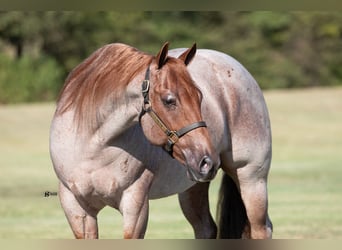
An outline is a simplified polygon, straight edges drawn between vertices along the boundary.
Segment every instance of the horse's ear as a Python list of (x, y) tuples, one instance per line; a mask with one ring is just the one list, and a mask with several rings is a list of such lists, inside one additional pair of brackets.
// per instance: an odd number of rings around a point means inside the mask
[(158, 65), (158, 69), (159, 69), (166, 63), (166, 59), (168, 54), (168, 48), (169, 44), (167, 41), (162, 47), (156, 57), (156, 60)]
[(194, 43), (192, 47), (181, 54), (178, 58), (184, 61), (185, 65), (188, 65), (190, 63), (194, 56), (196, 52), (196, 43)]

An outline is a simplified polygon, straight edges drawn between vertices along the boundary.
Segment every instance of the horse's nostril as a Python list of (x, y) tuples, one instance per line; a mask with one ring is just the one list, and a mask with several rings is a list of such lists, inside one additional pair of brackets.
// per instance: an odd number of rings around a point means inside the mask
[(200, 173), (203, 174), (208, 174), (212, 168), (213, 167), (213, 163), (212, 159), (208, 156), (204, 156), (201, 161), (200, 164)]

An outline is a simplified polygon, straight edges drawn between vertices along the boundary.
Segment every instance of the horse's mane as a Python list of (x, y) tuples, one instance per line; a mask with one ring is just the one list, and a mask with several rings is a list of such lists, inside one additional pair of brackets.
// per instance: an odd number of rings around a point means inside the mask
[(56, 115), (60, 115), (73, 108), (75, 114), (74, 119), (80, 125), (84, 124), (93, 127), (96, 122), (98, 123), (101, 116), (99, 108), (104, 104), (110, 103), (109, 101), (113, 102), (120, 97), (127, 86), (138, 74), (145, 70), (154, 57), (127, 45), (115, 43), (101, 47), (71, 71), (66, 80), (58, 98), (57, 105)]

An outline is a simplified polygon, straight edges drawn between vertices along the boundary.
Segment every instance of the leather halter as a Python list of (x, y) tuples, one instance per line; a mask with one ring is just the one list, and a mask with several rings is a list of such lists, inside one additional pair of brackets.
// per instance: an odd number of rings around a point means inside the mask
[(167, 142), (163, 147), (173, 158), (173, 145), (183, 136), (193, 130), (202, 127), (207, 127), (205, 122), (203, 121), (196, 122), (191, 124), (176, 131), (168, 129), (168, 127), (154, 111), (150, 102), (149, 98), (150, 82), (149, 78), (150, 74), (150, 67), (148, 67), (145, 74), (145, 79), (142, 84), (142, 94), (144, 98), (142, 109), (139, 121), (141, 118), (147, 112), (154, 121), (161, 129), (167, 137)]

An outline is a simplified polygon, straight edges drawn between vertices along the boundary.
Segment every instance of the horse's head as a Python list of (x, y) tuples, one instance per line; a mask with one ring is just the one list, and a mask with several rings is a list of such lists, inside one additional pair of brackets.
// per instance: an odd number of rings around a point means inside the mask
[(186, 51), (177, 58), (168, 57), (168, 42), (161, 49), (149, 67), (146, 72), (145, 80), (142, 86), (142, 91), (144, 98), (144, 112), (150, 115), (142, 115), (141, 122), (144, 133), (148, 140), (153, 144), (162, 146), (176, 159), (188, 168), (188, 175), (190, 179), (201, 182), (210, 180), (215, 177), (219, 163), (218, 156), (213, 147), (206, 127), (206, 123), (202, 121), (201, 108), (202, 94), (196, 86), (187, 70), (187, 66), (193, 58), (196, 52), (196, 45)]

